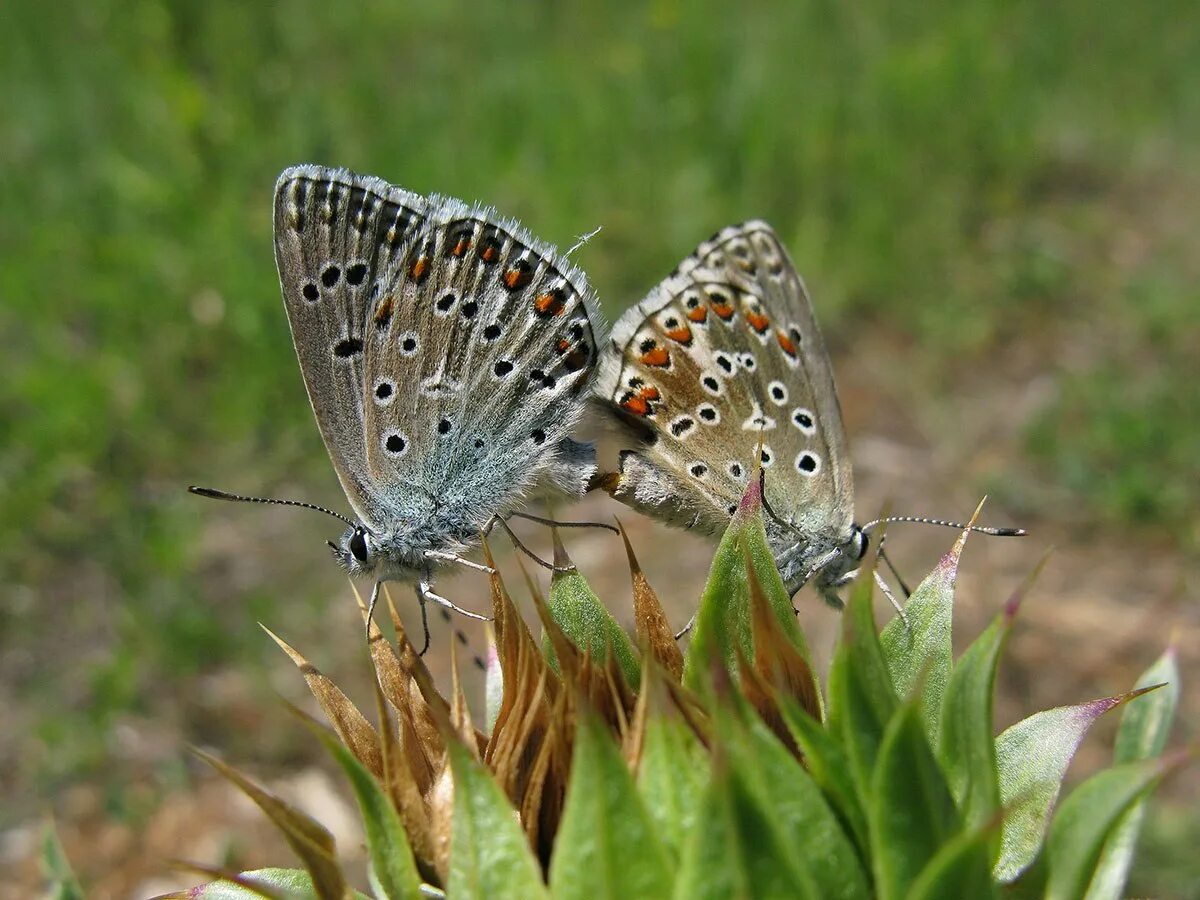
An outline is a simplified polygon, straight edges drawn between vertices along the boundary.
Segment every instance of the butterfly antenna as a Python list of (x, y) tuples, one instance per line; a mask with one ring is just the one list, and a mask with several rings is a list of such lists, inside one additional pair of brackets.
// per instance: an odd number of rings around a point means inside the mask
[(187, 489), (191, 493), (201, 496), (219, 500), (290, 506), (303, 508), (318, 511), (338, 519), (352, 527), (357, 527), (357, 523), (346, 517), (330, 509), (317, 505), (301, 501), (270, 498), (251, 497), (222, 491), (216, 489), (191, 485)]
[(1029, 533), (1023, 528), (994, 527), (969, 525), (944, 520), (912, 516), (889, 516), (870, 521), (862, 526), (862, 530), (868, 533), (874, 528), (883, 523), (913, 523), (954, 528), (960, 530), (968, 529), (974, 532), (995, 536), (1025, 536)]

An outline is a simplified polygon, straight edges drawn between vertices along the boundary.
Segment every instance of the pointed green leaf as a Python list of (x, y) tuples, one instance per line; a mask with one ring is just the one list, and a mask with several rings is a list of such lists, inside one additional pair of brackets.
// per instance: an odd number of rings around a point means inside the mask
[[(1178, 708), (1180, 678), (1174, 647), (1167, 650), (1138, 680), (1135, 689), (1160, 684), (1164, 687), (1132, 700), (1124, 709), (1116, 740), (1115, 759), (1117, 763), (1131, 762), (1160, 756), (1165, 746)], [(1136, 803), (1125, 813), (1106, 843), (1094, 877), (1087, 894), (1087, 900), (1113, 900), (1121, 896), (1133, 858), (1145, 808), (1145, 800)]]
[(84, 900), (84, 894), (67, 858), (53, 822), (49, 822), (43, 831), (41, 853), (41, 862), (44, 876), (46, 880), (46, 890), (44, 896), (47, 900)]
[(1046, 856), (1048, 879), (1045, 896), (1049, 900), (1070, 900), (1083, 896), (1094, 876), (1097, 863), (1104, 845), (1125, 812), (1150, 792), (1168, 770), (1181, 764), (1186, 757), (1178, 756), (1170, 761), (1151, 759), (1127, 763), (1099, 772), (1077, 787), (1064, 801), (1055, 816), (1046, 841)]
[(883, 630), (880, 641), (896, 693), (906, 699), (919, 684), (923, 692), (922, 705), (931, 745), (937, 746), (943, 704), (942, 698), (952, 670), (952, 653), (951, 634), (954, 592), (957, 570), (966, 537), (965, 531), (950, 550), (911, 595), (905, 605), (905, 617), (892, 619)]
[(714, 773), (704, 797), (700, 814), (685, 846), (674, 893), (676, 900), (713, 900), (775, 898), (782, 900), (819, 898), (795, 869), (796, 848), (787, 845), (768, 815), (761, 809), (748, 785), (724, 760), (714, 761)]
[[(555, 621), (576, 646), (589, 655), (592, 660), (603, 662), (611, 653), (619, 665), (628, 685), (635, 686), (641, 683), (640, 665), (636, 651), (628, 636), (578, 571), (574, 569), (569, 572), (557, 572), (553, 575), (549, 595), (549, 610)], [(557, 658), (548, 639), (543, 645), (548, 659), (557, 669)], [(555, 565), (570, 565), (570, 561), (557, 545), (555, 556)]]
[(656, 835), (654, 825), (635, 789), (633, 780), (615, 742), (597, 715), (585, 712), (580, 717), (562, 820), (556, 836), (549, 881), (555, 900), (577, 900), (671, 897), (672, 879), (665, 851)]
[(1005, 730), (996, 740), (996, 754), (1002, 807), (1005, 811), (1001, 839), (1001, 854), (993, 874), (1001, 882), (1011, 882), (1033, 861), (1042, 844), (1051, 810), (1057, 798), (1065, 772), (1081, 740), (1096, 718), (1132, 696), (1127, 694), (1068, 707), (1060, 707), (1036, 713)]
[(871, 794), (870, 783), (877, 752), (885, 730), (899, 704), (878, 640), (872, 606), (872, 582), (869, 561), (850, 595), (849, 603), (843, 615), (841, 640), (835, 652), (829, 675), (828, 728), (845, 748), (860, 797), (865, 807)]
[(869, 849), (869, 836), (866, 814), (859, 798), (849, 760), (844, 749), (824, 727), (809, 715), (792, 698), (784, 698), (781, 707), (785, 723), (801, 751), (808, 772), (821, 789), (855, 841), (862, 857), (866, 859)]
[(372, 875), (388, 900), (415, 899), (421, 896), (420, 888), (421, 882), (403, 824), (396, 809), (381, 785), (350, 751), (323, 728), (317, 726), (312, 729), (349, 779), (362, 814)]
[(746, 659), (755, 659), (747, 566), (748, 558), (764, 595), (787, 637), (795, 644), (807, 661), (812, 659), (798, 624), (790, 597), (781, 579), (766, 537), (761, 518), (761, 499), (757, 478), (752, 480), (716, 551), (697, 614), (685, 660), (684, 684), (695, 690), (702, 690), (709, 675), (711, 658), (721, 659), (726, 671), (737, 672), (737, 651)]
[(719, 711), (715, 720), (728, 749), (730, 763), (755, 796), (758, 806), (779, 833), (782, 846), (791, 848), (793, 867), (807, 885), (810, 893), (825, 898), (867, 898), (871, 896), (868, 879), (852, 842), (815, 783), (799, 762), (755, 713), (735, 715), (732, 710)]
[[(993, 726), (993, 699), (996, 670), (1003, 647), (1010, 630), (1011, 617), (1003, 612), (965, 651), (955, 667), (945, 690), (941, 723), (939, 757), (952, 792), (962, 813), (966, 829), (978, 829), (996, 816), (1000, 808), (1000, 797)], [(988, 832), (995, 840), (993, 860), (999, 851), (999, 831)]]
[[(161, 895), (154, 900), (262, 900), (265, 896), (279, 900), (314, 900), (319, 896), (314, 887), (311, 875), (303, 869), (273, 868), (265, 868), (237, 874), (238, 883), (228, 880), (217, 880), (184, 891)], [(362, 894), (354, 890), (350, 895), (357, 900), (369, 900)]]
[(960, 832), (961, 824), (950, 790), (929, 746), (918, 702), (914, 698), (899, 708), (888, 726), (880, 746), (871, 784), (868, 808), (876, 891), (885, 900), (904, 897), (924, 869), (943, 846)]
[(679, 716), (653, 710), (646, 720), (646, 728), (637, 775), (637, 787), (670, 860), (674, 863), (678, 861), (685, 835), (690, 833), (696, 819), (709, 771), (710, 761), (708, 754), (685, 721)]
[(513, 808), (501, 789), (482, 765), (457, 741), (450, 741), (447, 747), (454, 783), (454, 802), (450, 851), (449, 896), (485, 900), (548, 898), (548, 893), (542, 881), (540, 868), (531, 851)]
[(943, 845), (922, 871), (908, 892), (906, 900), (980, 900), (998, 895), (998, 888), (991, 876), (990, 855), (997, 823), (993, 822), (981, 827), (964, 831)]

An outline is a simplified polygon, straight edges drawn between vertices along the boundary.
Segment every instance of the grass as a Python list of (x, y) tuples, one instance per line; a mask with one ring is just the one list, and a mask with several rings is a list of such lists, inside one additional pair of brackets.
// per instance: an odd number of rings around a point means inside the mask
[[(757, 215), (773, 221), (818, 292), (821, 320), (836, 338), (868, 321), (918, 343), (936, 378), (994, 349), (1070, 332), (1079, 357), (1047, 363), (1058, 390), (1028, 428), (1029, 458), (1041, 476), (1119, 527), (1166, 530), (1191, 549), (1200, 544), (1200, 484), (1194, 477), (1200, 405), (1194, 211), (1184, 208), (1200, 118), (1200, 40), (1190, 2), (931, 2), (903, 9), (883, 2), (720, 3), (496, 4), (69, 2), (54, 7), (21, 0), (6, 5), (0, 55), (6, 109), (0, 120), (0, 344), (5, 360), (0, 387), (0, 561), (6, 574), (0, 613), (1, 673), (28, 709), (39, 751), (18, 755), (14, 778), (51, 788), (103, 764), (120, 717), (174, 704), (220, 663), (262, 654), (255, 636), (232, 637), (220, 611), (278, 604), (262, 584), (198, 575), (198, 511), (181, 486), (207, 480), (254, 489), (327, 482), (279, 303), (270, 242), (270, 190), (278, 170), (299, 160), (341, 164), (424, 191), (487, 200), (561, 246), (600, 224), (604, 229), (579, 256), (614, 317), (719, 225)], [(57, 645), (65, 664), (48, 675), (39, 656)], [(1133, 230), (1131, 254), (1111, 253), (1116, 235)], [(288, 603), (316, 612), (302, 590)], [(1175, 218), (1164, 223), (1151, 186)]]

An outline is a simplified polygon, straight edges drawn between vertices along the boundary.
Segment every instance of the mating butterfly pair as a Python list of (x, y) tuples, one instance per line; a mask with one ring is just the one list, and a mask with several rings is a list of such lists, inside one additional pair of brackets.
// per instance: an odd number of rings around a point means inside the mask
[[(773, 230), (761, 221), (727, 228), (705, 242), (604, 337), (597, 302), (583, 274), (561, 254), (496, 212), (443, 197), (426, 197), (344, 170), (302, 165), (285, 171), (276, 185), (274, 222), (277, 266), (296, 351), (321, 434), (356, 519), (335, 515), (349, 526), (332, 552), (350, 574), (374, 577), (373, 605), (383, 581), (415, 581), (423, 614), (428, 600), (471, 616), (431, 589), (434, 571), (451, 564), (487, 569), (462, 557), (482, 533), (516, 515), (527, 498), (547, 490), (576, 498), (597, 484), (630, 506), (670, 523), (711, 533), (722, 531), (761, 459), (765, 476), (768, 538), (784, 580), (793, 591), (812, 579), (831, 603), (865, 550), (866, 536), (854, 522), (852, 474), (830, 364), (804, 287)], [(629, 425), (638, 446), (622, 452), (620, 471), (598, 476), (593, 446), (571, 437), (589, 402), (596, 402)], [(192, 491), (226, 499), (247, 499), (207, 489)]]

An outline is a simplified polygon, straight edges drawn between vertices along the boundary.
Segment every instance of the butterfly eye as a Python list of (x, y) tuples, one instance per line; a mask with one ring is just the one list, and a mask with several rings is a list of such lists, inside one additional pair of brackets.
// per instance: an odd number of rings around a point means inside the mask
[(357, 529), (349, 540), (349, 548), (354, 557), (361, 562), (367, 562), (369, 555), (365, 534), (362, 529)]

